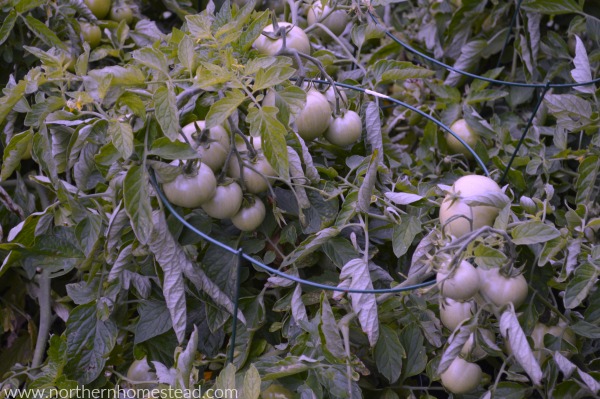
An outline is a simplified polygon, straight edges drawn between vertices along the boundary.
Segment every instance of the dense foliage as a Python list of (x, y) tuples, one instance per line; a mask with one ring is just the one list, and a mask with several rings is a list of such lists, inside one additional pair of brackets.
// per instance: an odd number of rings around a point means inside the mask
[[(239, 389), (239, 398), (254, 399), (277, 394), (295, 398), (356, 398), (477, 397), (589, 398), (600, 392), (600, 291), (595, 287), (600, 273), (600, 130), (597, 85), (542, 87), (547, 83), (584, 83), (598, 76), (600, 61), (600, 7), (592, 0), (525, 0), (517, 12), (515, 1), (477, 0), (325, 0), (315, 6), (303, 1), (162, 2), (113, 0), (107, 20), (95, 18), (95, 9), (109, 0), (9, 0), (0, 2), (0, 54), (2, 58), (0, 120), (3, 153), (0, 174), (0, 389), (132, 386), (142, 380), (146, 386)], [(365, 290), (405, 287), (428, 281), (437, 283), (401, 292), (381, 294), (335, 292), (293, 282), (245, 260), (238, 274), (238, 247), (258, 261), (295, 277), (343, 289)], [(403, 47), (386, 33), (452, 67), (506, 82), (541, 83), (538, 87), (517, 86), (470, 78), (430, 62)], [(426, 115), (449, 126), (460, 120), (477, 157), (457, 146), (457, 141)], [(184, 221), (234, 250), (207, 241), (181, 223), (159, 195), (162, 186)], [(289, 21), (284, 48), (279, 28), (273, 21)], [(453, 183), (466, 175), (481, 175), (468, 183)], [(233, 348), (233, 316), (239, 304)], [(521, 135), (531, 119), (532, 124), (521, 144)], [(422, 112), (397, 105), (399, 100)]]

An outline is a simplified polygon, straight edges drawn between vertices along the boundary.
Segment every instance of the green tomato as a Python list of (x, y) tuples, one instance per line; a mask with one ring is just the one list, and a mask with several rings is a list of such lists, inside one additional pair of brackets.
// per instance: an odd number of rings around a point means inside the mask
[(135, 360), (130, 366), (127, 372), (127, 379), (131, 381), (130, 383), (137, 388), (152, 388), (155, 384), (146, 384), (142, 383), (136, 384), (136, 382), (156, 381), (157, 377), (156, 373), (152, 371), (146, 357), (139, 360)]
[(326, 97), (316, 89), (310, 89), (307, 93), (305, 106), (296, 118), (296, 124), (299, 135), (306, 141), (311, 141), (323, 135), (326, 131), (328, 129), (331, 117), (331, 112), (329, 104)]
[(110, 7), (109, 19), (114, 21), (119, 22), (124, 20), (129, 26), (133, 20), (133, 10), (126, 4), (121, 5)]
[[(197, 208), (212, 198), (216, 192), (216, 179), (212, 169), (205, 164), (201, 163), (197, 170), (190, 174), (180, 174), (172, 181), (163, 184), (162, 188), (169, 202), (175, 205), (187, 208)], [(177, 165), (178, 161), (171, 163)]]
[(233, 217), (241, 207), (243, 195), (241, 187), (236, 182), (232, 182), (229, 184), (217, 186), (215, 195), (208, 201), (202, 204), (202, 209), (210, 216), (219, 219), (224, 219)]
[(331, 118), (328, 128), (324, 135), (325, 138), (330, 142), (338, 146), (344, 147), (354, 143), (361, 137), (362, 131), (362, 122), (360, 117), (355, 111), (347, 111), (342, 113), (340, 116)]
[(524, 302), (528, 294), (528, 285), (524, 275), (519, 275), (515, 277), (507, 277), (502, 275), (499, 268), (494, 268), (487, 270), (478, 267), (481, 282), (480, 287), (480, 293), (485, 299), (499, 308), (512, 302), (516, 309)]
[[(335, 89), (331, 85), (325, 92), (325, 96), (330, 105), (331, 111), (332, 113), (336, 111), (336, 96)], [(345, 91), (340, 88), (339, 93), (340, 94), (339, 103), (340, 108), (348, 108), (348, 99)]]
[[(214, 172), (218, 172), (224, 165), (230, 148), (230, 137), (226, 130), (221, 126), (217, 126), (210, 129), (201, 136), (202, 131), (205, 127), (205, 121), (197, 121), (187, 125), (182, 128), (183, 133), (192, 147), (199, 153), (201, 161), (209, 166)], [(183, 137), (177, 138), (181, 141), (185, 141)]]
[[(472, 148), (474, 148), (479, 140), (479, 137), (476, 132), (472, 130), (464, 119), (459, 119), (450, 126), (451, 130), (455, 133)], [(454, 153), (464, 154), (467, 159), (473, 159), (473, 156), (469, 150), (457, 139), (446, 131), (446, 141), (450, 150)]]
[[(343, 10), (338, 10), (332, 11), (332, 8), (328, 5), (324, 7), (320, 0), (316, 0), (308, 10), (307, 15), (307, 21), (309, 26), (319, 22), (326, 26), (334, 35), (338, 36), (342, 34), (348, 25), (349, 19), (348, 13)], [(323, 20), (321, 19), (325, 16), (327, 17)]]
[(440, 317), (442, 324), (452, 331), (454, 331), (463, 321), (472, 317), (476, 311), (476, 303), (472, 300), (463, 302), (454, 300), (449, 298), (445, 298), (440, 301)]
[(453, 268), (449, 264), (449, 257), (443, 264), (437, 274), (436, 279), (442, 296), (456, 300), (466, 300), (471, 298), (479, 291), (480, 279), (479, 275), (476, 269), (472, 264), (465, 260), (461, 261), (459, 265)]
[(468, 362), (460, 357), (457, 357), (444, 372), (440, 375), (442, 383), (447, 390), (455, 394), (464, 394), (474, 390), (474, 389), (478, 387), (482, 379), (482, 371), (479, 365)]
[(231, 219), (233, 224), (239, 229), (243, 231), (254, 231), (261, 225), (266, 215), (266, 208), (262, 201), (257, 196), (251, 196), (247, 206), (243, 206)]
[[(244, 164), (243, 171), (243, 179), (246, 190), (250, 193), (257, 194), (268, 190), (270, 180), (267, 178), (271, 176), (276, 176), (276, 173), (264, 156), (260, 151), (255, 160), (243, 160)], [(240, 167), (238, 159), (236, 156), (231, 156), (228, 168), (228, 175), (236, 179), (241, 179)]]
[(111, 0), (84, 0), (86, 5), (95, 16), (99, 19), (104, 19), (108, 14), (111, 8)]
[[(295, 49), (299, 52), (306, 54), (310, 54), (311, 48), (309, 38), (302, 29), (287, 22), (278, 22), (279, 27), (283, 27), (287, 29), (286, 38), (286, 47)], [(253, 47), (261, 54), (274, 56), (280, 50), (283, 44), (283, 40), (280, 38), (272, 39), (262, 34), (253, 42)], [(273, 25), (265, 27), (264, 32), (269, 33), (273, 33), (274, 29)]]
[(492, 226), (499, 212), (498, 208), (490, 206), (483, 206), (479, 205), (475, 206), (468, 205), (464, 200), (473, 196), (484, 196), (490, 193), (502, 193), (501, 189), (496, 182), (489, 178), (484, 176), (474, 175), (468, 175), (460, 178), (455, 182), (450, 193), (448, 193), (441, 204), (439, 216), (440, 222), (446, 234), (454, 236), (458, 238), (474, 230), (476, 230), (484, 226)]
[(102, 34), (101, 29), (97, 26), (87, 22), (80, 21), (79, 23), (82, 36), (84, 41), (88, 43), (92, 49), (96, 47), (100, 44)]

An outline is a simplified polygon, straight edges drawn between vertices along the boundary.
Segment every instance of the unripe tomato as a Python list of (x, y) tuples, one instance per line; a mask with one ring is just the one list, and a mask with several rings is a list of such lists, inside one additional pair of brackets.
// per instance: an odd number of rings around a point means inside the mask
[[(474, 175), (468, 175), (460, 178), (455, 182), (450, 193), (448, 193), (441, 204), (439, 217), (445, 233), (456, 237), (460, 237), (474, 230), (476, 230), (484, 226), (492, 226), (499, 212), (498, 208), (490, 206), (471, 206), (464, 202), (464, 199), (473, 196), (484, 196), (489, 193), (502, 193), (501, 189), (496, 182), (489, 178), (484, 176)], [(456, 216), (452, 221), (448, 220)]]
[[(311, 48), (309, 38), (302, 29), (287, 22), (278, 22), (279, 28), (283, 27), (286, 28), (286, 46), (289, 48), (295, 49), (299, 52), (306, 54), (310, 54)], [(262, 54), (267, 55), (274, 55), (279, 52), (283, 44), (282, 38), (272, 39), (262, 34), (253, 42), (253, 47)], [(264, 32), (273, 34), (274, 29), (272, 24), (265, 27)]]
[[(330, 105), (331, 111), (334, 112), (336, 111), (336, 96), (335, 89), (331, 85), (325, 92), (325, 96)], [(345, 91), (340, 89), (339, 92), (340, 93), (339, 104), (340, 108), (348, 108), (348, 99)]]
[[(216, 192), (216, 178), (211, 168), (201, 162), (199, 168), (191, 174), (180, 174), (172, 181), (163, 184), (162, 188), (169, 202), (175, 205), (187, 208), (195, 208), (199, 207), (214, 196)], [(171, 164), (177, 164), (177, 160), (176, 162)]]
[(344, 147), (353, 143), (360, 139), (362, 132), (362, 122), (360, 117), (355, 111), (346, 111), (337, 117), (331, 117), (329, 126), (324, 135), (327, 140), (333, 144)]
[(80, 21), (79, 23), (82, 36), (84, 41), (86, 41), (90, 46), (90, 48), (95, 48), (100, 44), (102, 35), (101, 30), (98, 26), (92, 24), (87, 22)]
[[(469, 127), (465, 119), (459, 119), (450, 126), (451, 130), (455, 133), (472, 148), (474, 148), (478, 141), (479, 137), (476, 132)], [(457, 139), (448, 132), (446, 132), (446, 139), (449, 149), (454, 153), (459, 153), (465, 155), (466, 158), (473, 159), (473, 156), (469, 150)]]
[(217, 186), (215, 195), (208, 201), (202, 204), (202, 208), (209, 216), (220, 219), (230, 218), (236, 214), (240, 208), (242, 203), (243, 193), (241, 188), (235, 181), (228, 184)]
[(444, 326), (445, 326), (453, 332), (461, 322), (472, 317), (476, 311), (476, 304), (473, 300), (462, 302), (447, 298), (445, 298), (440, 301), (440, 318)]
[[(134, 382), (152, 381), (156, 381), (157, 377), (156, 373), (152, 371), (146, 357), (139, 360), (135, 360), (130, 366), (127, 372), (127, 379)], [(154, 384), (135, 384), (136, 388), (152, 388)]]
[[(324, 7), (320, 0), (316, 0), (308, 10), (307, 15), (307, 21), (309, 26), (319, 22), (326, 26), (334, 35), (338, 36), (342, 34), (348, 25), (349, 20), (348, 13), (343, 10), (336, 10), (332, 12), (332, 8), (328, 5)], [(320, 20), (323, 16), (327, 16), (324, 20)]]
[(94, 15), (97, 19), (104, 19), (108, 14), (111, 8), (111, 0), (84, 0), (86, 5)]
[[(463, 346), (460, 353), (462, 356), (466, 356), (470, 355), (477, 359), (480, 359), (486, 356), (487, 354), (481, 347), (475, 339), (476, 332), (473, 332), (469, 337)], [(494, 342), (495, 338), (493, 332), (487, 329), (479, 329), (479, 332), (487, 337), (489, 341)]]
[(478, 267), (481, 282), (480, 285), (480, 294), (489, 302), (499, 307), (506, 305), (512, 302), (516, 309), (524, 302), (527, 297), (528, 291), (528, 284), (523, 275), (519, 275), (515, 277), (506, 277), (501, 274), (499, 268), (494, 268), (487, 270)]
[(442, 383), (447, 390), (455, 394), (464, 394), (473, 390), (479, 386), (482, 378), (482, 371), (479, 365), (468, 362), (460, 357), (457, 357), (444, 372), (440, 375)]
[[(276, 176), (276, 172), (271, 166), (262, 153), (259, 153), (254, 161), (248, 160), (244, 160), (245, 165), (243, 169), (243, 178), (246, 189), (249, 193), (257, 194), (266, 191), (269, 186), (269, 180), (264, 176)], [(241, 179), (239, 162), (236, 156), (231, 156), (228, 168), (228, 175), (236, 179)], [(255, 170), (250, 169), (251, 166)]]
[(109, 17), (109, 19), (114, 21), (119, 22), (123, 20), (129, 25), (133, 20), (133, 12), (130, 6), (126, 4), (121, 4), (123, 5), (118, 5), (111, 7)]
[(304, 140), (309, 141), (313, 140), (323, 135), (329, 126), (331, 115), (330, 107), (326, 97), (317, 90), (315, 89), (310, 89), (307, 93), (305, 106), (296, 118), (296, 122), (298, 133)]
[[(200, 144), (197, 136), (199, 133), (196, 128), (196, 124), (201, 132), (206, 126), (206, 122), (203, 120), (199, 120), (188, 124), (181, 129), (183, 133), (191, 144), (193, 148), (197, 148)], [(226, 129), (223, 126), (219, 125), (209, 129), (207, 136), (208, 141), (212, 142), (214, 141), (218, 142), (223, 146), (228, 149), (230, 148), (231, 144), (230, 140), (230, 136)], [(179, 141), (185, 141), (180, 136)]]
[(436, 278), (442, 296), (456, 300), (466, 300), (472, 298), (478, 292), (480, 284), (480, 277), (475, 267), (465, 259), (453, 270), (449, 264), (449, 259), (442, 264), (442, 268), (438, 272)]
[[(225, 129), (221, 126), (217, 126), (210, 129), (205, 133), (201, 140), (199, 140), (201, 132), (205, 127), (205, 121), (197, 121), (189, 124), (182, 128), (182, 131), (191, 145), (201, 156), (201, 161), (209, 166), (213, 171), (217, 172), (223, 167), (230, 149), (230, 140), (229, 135)], [(201, 131), (197, 133), (195, 123)], [(185, 140), (181, 137), (179, 137), (180, 142)]]
[(247, 204), (240, 209), (231, 219), (233, 224), (239, 229), (243, 231), (253, 231), (261, 225), (266, 215), (266, 208), (262, 201), (257, 196), (251, 196)]

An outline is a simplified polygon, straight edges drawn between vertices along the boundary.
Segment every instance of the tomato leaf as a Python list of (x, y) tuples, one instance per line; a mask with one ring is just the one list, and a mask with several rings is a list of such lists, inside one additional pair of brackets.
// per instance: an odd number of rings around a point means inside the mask
[(575, 13), (582, 13), (582, 7), (573, 0), (530, 0), (528, 1), (524, 1), (522, 5), (522, 9), (529, 11), (553, 15), (557, 15)]
[(20, 165), (21, 160), (27, 153), (28, 147), (32, 145), (32, 141), (33, 133), (31, 129), (24, 132), (14, 135), (4, 150), (3, 155), (3, 161), (1, 167), (0, 180), (6, 180)]
[(301, 243), (286, 257), (282, 263), (282, 265), (287, 266), (292, 264), (320, 248), (323, 243), (327, 242), (329, 239), (338, 235), (340, 231), (337, 228), (331, 227), (322, 230), (313, 235), (310, 236)]
[(217, 101), (211, 106), (206, 118), (206, 128), (209, 129), (223, 124), (228, 117), (238, 108), (246, 98), (242, 91), (238, 90), (232, 90), (227, 93), (224, 98)]
[(167, 87), (163, 86), (157, 89), (153, 96), (155, 107), (155, 112), (156, 118), (165, 136), (169, 138), (172, 141), (176, 141), (179, 135), (180, 129), (178, 113), (176, 102), (176, 97), (171, 84), (167, 84)]
[(181, 41), (179, 42), (177, 55), (180, 62), (190, 73), (191, 76), (195, 72), (194, 68), (195, 64), (195, 56), (194, 43), (188, 35), (184, 35)]
[(12, 31), (15, 24), (17, 18), (17, 14), (15, 10), (16, 9), (12, 9), (5, 18), (0, 29), (0, 45), (6, 41)]
[(580, 164), (578, 170), (579, 175), (576, 181), (575, 186), (577, 190), (576, 203), (579, 204), (587, 204), (590, 200), (595, 188), (595, 182), (600, 170), (600, 166), (599, 157), (596, 155), (590, 155), (583, 160)]
[(421, 223), (420, 219), (411, 215), (406, 218), (403, 218), (400, 224), (394, 226), (392, 239), (394, 254), (398, 257), (400, 257), (407, 253), (415, 238), (421, 231)]
[(596, 284), (599, 274), (598, 268), (591, 263), (585, 262), (576, 269), (574, 273), (574, 277), (569, 281), (565, 290), (564, 300), (564, 304), (567, 309), (573, 309), (580, 305), (587, 297), (590, 291)]
[(347, 356), (337, 323), (329, 302), (329, 299), (322, 291), (320, 299), (320, 304), (318, 328), (319, 338), (321, 342), (322, 348), (329, 360), (334, 363), (343, 361)]
[(380, 325), (380, 334), (374, 351), (375, 361), (378, 369), (387, 379), (390, 384), (392, 384), (397, 381), (400, 376), (402, 369), (402, 359), (406, 357), (405, 349), (401, 344), (398, 335), (395, 330), (384, 324)]
[(139, 50), (132, 51), (132, 57), (136, 62), (149, 68), (154, 71), (162, 72), (163, 77), (169, 77), (169, 72), (168, 65), (166, 57), (163, 53), (156, 49), (151, 47), (146, 47)]
[(537, 221), (530, 221), (528, 222), (522, 223), (514, 227), (511, 232), (513, 242), (518, 245), (527, 245), (545, 242), (551, 240), (560, 236), (560, 232), (553, 226)]
[[(369, 343), (372, 347), (376, 345), (379, 335), (379, 326), (377, 304), (376, 299), (374, 294), (350, 293), (349, 295), (351, 299), (353, 311), (358, 315), (358, 318), (363, 331), (367, 336)], [(374, 289), (370, 276), (368, 263), (361, 259), (353, 259), (344, 265), (340, 274), (340, 281), (351, 279), (350, 289), (367, 290)]]
[(132, 126), (128, 123), (113, 120), (109, 122), (108, 128), (108, 132), (112, 142), (115, 147), (119, 152), (123, 159), (129, 159), (133, 152), (134, 148)]
[(296, 71), (294, 68), (283, 66), (272, 66), (266, 69), (259, 69), (256, 75), (254, 83), (252, 87), (253, 92), (274, 86), (288, 80)]
[(123, 195), (126, 211), (131, 221), (133, 229), (139, 241), (143, 244), (148, 243), (152, 229), (152, 209), (149, 197), (149, 182), (146, 170), (140, 166), (134, 165), (129, 170), (125, 178)]
[(244, 376), (243, 384), (242, 393), (240, 397), (247, 399), (258, 399), (260, 395), (261, 391), (261, 378), (259, 373), (254, 364), (251, 364)]
[(289, 179), (289, 168), (288, 151), (285, 137), (287, 132), (286, 128), (277, 120), (276, 115), (278, 110), (274, 107), (253, 107), (249, 109), (247, 119), (250, 124), (250, 131), (251, 135), (256, 137), (260, 136), (262, 141), (262, 148), (266, 158), (273, 167), (279, 176), (287, 180)]
[(69, 51), (69, 49), (66, 45), (64, 41), (59, 38), (55, 33), (42, 22), (31, 15), (27, 15), (24, 19), (25, 23), (32, 33), (36, 35), (38, 38), (51, 47), (57, 47), (65, 51)]
[(512, 354), (517, 361), (529, 376), (534, 385), (540, 385), (543, 375), (539, 364), (536, 359), (524, 333), (514, 312), (514, 307), (511, 305), (503, 311), (500, 320), (500, 331), (505, 340), (509, 342)]
[(87, 384), (95, 380), (102, 372), (111, 352), (117, 340), (118, 327), (112, 319), (100, 320), (97, 315), (97, 306), (96, 302), (78, 306), (71, 310), (66, 326), (67, 346), (66, 358), (70, 360), (65, 365), (65, 374), (75, 379), (81, 384)]

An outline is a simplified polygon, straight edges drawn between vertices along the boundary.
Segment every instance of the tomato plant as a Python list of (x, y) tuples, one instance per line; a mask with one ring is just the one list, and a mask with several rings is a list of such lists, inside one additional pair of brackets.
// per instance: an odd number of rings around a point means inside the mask
[(106, 18), (109, 13), (111, 9), (111, 0), (84, 0), (85, 4), (90, 10), (94, 15), (97, 19), (102, 19)]
[[(474, 148), (479, 140), (479, 136), (477, 134), (468, 124), (465, 119), (459, 119), (450, 126), (451, 130), (455, 133), (474, 150)], [(446, 134), (446, 141), (449, 148), (452, 152), (462, 154), (469, 159), (473, 159), (473, 155), (461, 142), (448, 132)]]
[(297, 117), (296, 122), (298, 133), (304, 140), (309, 141), (313, 140), (323, 135), (327, 130), (330, 124), (331, 114), (329, 103), (324, 95), (314, 88), (308, 91), (306, 97), (306, 103), (304, 107)]
[(81, 32), (83, 39), (89, 44), (91, 48), (95, 48), (100, 44), (102, 35), (101, 32), (100, 27), (87, 22), (80, 21), (79, 24)]
[(347, 146), (357, 141), (361, 137), (362, 131), (362, 122), (359, 115), (353, 111), (347, 111), (336, 117), (332, 117), (324, 136), (330, 143), (340, 146)]
[[(293, 25), (287, 22), (278, 22), (278, 27), (286, 29), (286, 46), (306, 54), (310, 54), (311, 50), (310, 40), (301, 28)], [(269, 25), (264, 28), (264, 34), (258, 37), (253, 44), (253, 47), (257, 49), (260, 53), (267, 55), (274, 55), (281, 50), (283, 43), (283, 39), (277, 36), (274, 25)]]
[(455, 330), (460, 323), (472, 317), (476, 310), (476, 304), (474, 300), (463, 301), (459, 301), (449, 298), (445, 298), (440, 301), (440, 319), (444, 326), (446, 326), (451, 331)]
[(231, 217), (232, 223), (239, 229), (243, 231), (253, 231), (259, 227), (265, 219), (266, 213), (266, 209), (264, 204), (257, 196), (252, 196), (244, 199), (245, 203), (233, 217)]
[(318, 0), (309, 7), (307, 14), (307, 20), (309, 26), (319, 22), (326, 26), (333, 34), (338, 36), (341, 35), (346, 28), (349, 22), (348, 13), (343, 10), (334, 10), (328, 5), (323, 6), (322, 1)]
[(465, 361), (464, 359), (457, 357), (446, 370), (442, 373), (440, 375), (442, 383), (450, 392), (457, 394), (464, 394), (474, 390), (480, 383), (482, 378), (482, 371), (479, 365)]
[(243, 195), (241, 187), (236, 182), (230, 182), (232, 183), (217, 186), (215, 194), (212, 198), (202, 204), (202, 209), (210, 216), (219, 219), (223, 219), (230, 218), (236, 214), (240, 208), (242, 203), (242, 195)]
[(525, 300), (528, 294), (528, 285), (525, 277), (521, 274), (514, 276), (505, 276), (501, 273), (499, 268), (495, 268), (487, 270), (480, 268), (478, 270), (481, 282), (480, 285), (480, 292), (485, 299), (499, 307), (512, 303), (515, 307), (519, 307)]
[(442, 296), (458, 301), (470, 299), (479, 291), (480, 285), (480, 278), (477, 270), (468, 261), (462, 260), (457, 266), (449, 265), (449, 258), (437, 272), (436, 279), (439, 286)]

